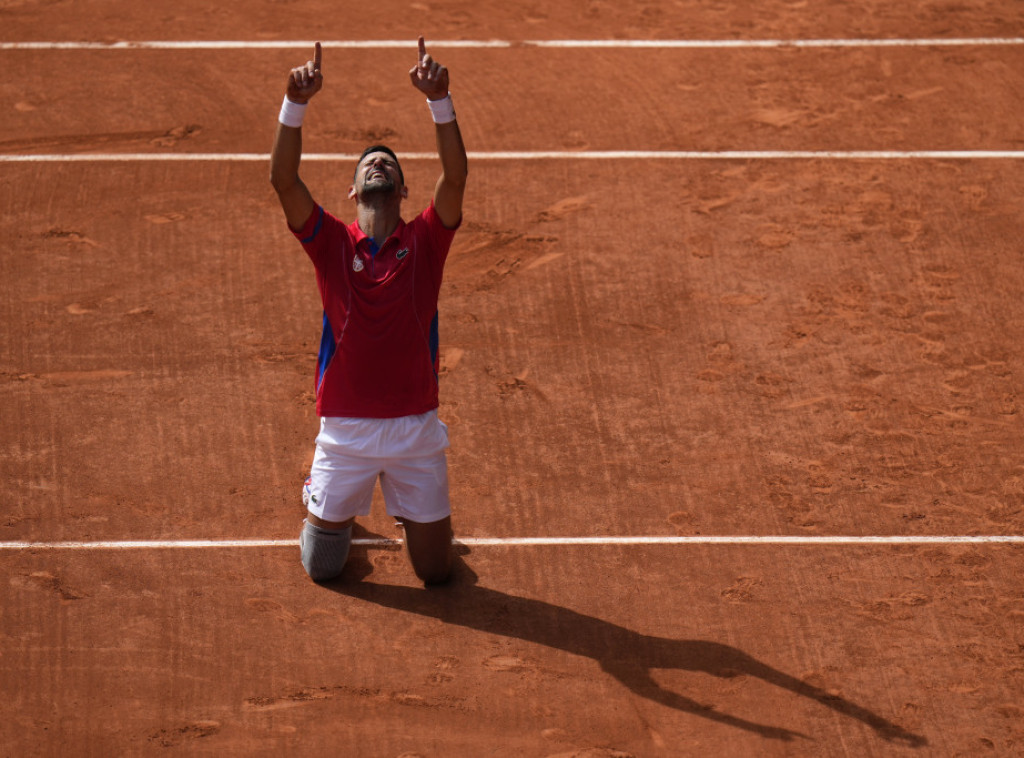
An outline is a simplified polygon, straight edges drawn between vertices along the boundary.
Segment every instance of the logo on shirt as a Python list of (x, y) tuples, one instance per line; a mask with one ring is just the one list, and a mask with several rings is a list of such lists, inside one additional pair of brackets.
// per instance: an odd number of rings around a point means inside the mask
[(396, 253), (396, 259), (400, 260), (404, 259), (410, 252), (408, 248), (404, 248)]
[(354, 256), (353, 261), (352, 267), (354, 272), (358, 273), (364, 269), (364, 263), (358, 254)]

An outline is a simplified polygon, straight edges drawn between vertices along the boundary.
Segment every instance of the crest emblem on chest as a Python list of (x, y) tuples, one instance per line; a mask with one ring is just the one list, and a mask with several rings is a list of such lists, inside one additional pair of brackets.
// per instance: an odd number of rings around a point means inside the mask
[(352, 266), (353, 271), (357, 273), (363, 270), (365, 266), (364, 261), (357, 255), (354, 256)]
[(400, 260), (404, 259), (410, 252), (409, 248), (405, 248), (400, 250), (396, 253), (396, 259)]

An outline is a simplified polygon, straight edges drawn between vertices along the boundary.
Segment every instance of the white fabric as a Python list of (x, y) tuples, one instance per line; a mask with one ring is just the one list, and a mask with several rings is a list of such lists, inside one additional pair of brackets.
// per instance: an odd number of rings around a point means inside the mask
[(436, 409), (423, 414), (385, 419), (326, 417), (321, 419), (321, 429), (317, 439), (317, 445), (327, 445), (353, 456), (387, 458), (424, 456), (435, 454), (449, 447), (447, 427), (439, 418)]
[(446, 97), (439, 100), (426, 100), (431, 111), (433, 119), (436, 124), (441, 124), (448, 123), (455, 120), (456, 117), (450, 93)]
[(283, 125), (296, 128), (301, 127), (308, 104), (309, 103), (302, 104), (293, 102), (285, 95), (279, 116), (279, 120)]
[(339, 522), (370, 513), (374, 485), (380, 480), (388, 515), (422, 523), (430, 523), (451, 515), (445, 450), (449, 447), (447, 429), (434, 410), (424, 414), (390, 419), (322, 418), (308, 486), (308, 511), (324, 521)]

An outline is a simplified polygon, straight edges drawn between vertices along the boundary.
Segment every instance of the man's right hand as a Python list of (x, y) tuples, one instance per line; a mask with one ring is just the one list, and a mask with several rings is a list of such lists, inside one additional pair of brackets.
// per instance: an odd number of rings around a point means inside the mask
[(309, 61), (304, 65), (291, 70), (286, 93), (289, 100), (296, 103), (307, 103), (311, 97), (321, 89), (323, 81), (321, 70), (322, 54), (321, 42), (316, 42), (313, 60)]
[[(311, 214), (315, 206), (314, 200), (298, 174), (302, 148), (301, 129), (289, 127), (279, 122), (271, 155), (271, 182), (277, 193), (289, 225), (294, 229), (300, 229)], [(290, 72), (287, 87), (286, 96), (289, 101), (303, 105), (322, 88), (321, 62), (322, 58), (321, 44), (316, 42), (314, 59)]]

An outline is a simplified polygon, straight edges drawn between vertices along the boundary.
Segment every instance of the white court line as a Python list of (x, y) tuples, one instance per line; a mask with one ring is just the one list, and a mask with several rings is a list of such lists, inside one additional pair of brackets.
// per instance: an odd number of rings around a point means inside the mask
[(529, 46), (563, 48), (680, 48), (685, 49), (730, 48), (788, 48), (873, 47), (936, 46), (1006, 45), (1024, 45), (1024, 38), (1016, 37), (1001, 38), (907, 38), (873, 39), (858, 38), (846, 39), (802, 39), (789, 40), (779, 39), (757, 40), (567, 40), (529, 41), (521, 44)]
[[(989, 38), (791, 39), (718, 39), (696, 40), (677, 39), (655, 40), (648, 39), (626, 40), (613, 39), (597, 40), (446, 40), (430, 41), (431, 48), (503, 49), (520, 47), (578, 49), (594, 48), (617, 49), (748, 49), (871, 47), (971, 46), (993, 46), (1024, 45), (1024, 38), (1017, 37)], [(168, 41), (119, 41), (115, 42), (75, 41), (25, 41), (0, 43), (0, 50), (180, 50), (299, 49), (311, 49), (315, 41), (283, 40), (273, 41), (231, 40)], [(335, 40), (320, 42), (327, 49), (408, 49), (412, 43), (408, 40)]]
[[(879, 545), (904, 546), (915, 545), (986, 544), (1024, 544), (1024, 536), (1017, 535), (859, 536), (711, 536), (695, 535), (691, 536), (548, 537), (500, 538), (463, 538), (455, 540), (453, 544), (471, 547), (500, 546), (528, 547), (537, 546), (610, 546), (633, 545), (790, 545), (794, 546)], [(298, 547), (298, 540), (253, 539), (249, 540), (156, 540), (69, 542), (0, 542), (0, 550), (14, 551), (31, 550), (103, 550)], [(385, 547), (403, 544), (402, 540), (382, 538), (357, 538), (352, 541), (354, 545)]]
[[(469, 160), (492, 161), (548, 160), (851, 160), (899, 160), (928, 159), (937, 160), (1024, 159), (1024, 150), (921, 150), (899, 151), (746, 151), (736, 150), (726, 151), (616, 150), (612, 151), (520, 151), (468, 152)], [(270, 153), (71, 153), (67, 154), (0, 154), (0, 163), (93, 162), (265, 162), (270, 160)], [(350, 162), (359, 159), (359, 153), (309, 153), (302, 156), (303, 162)], [(402, 161), (437, 160), (437, 153), (409, 152), (399, 154)]]

